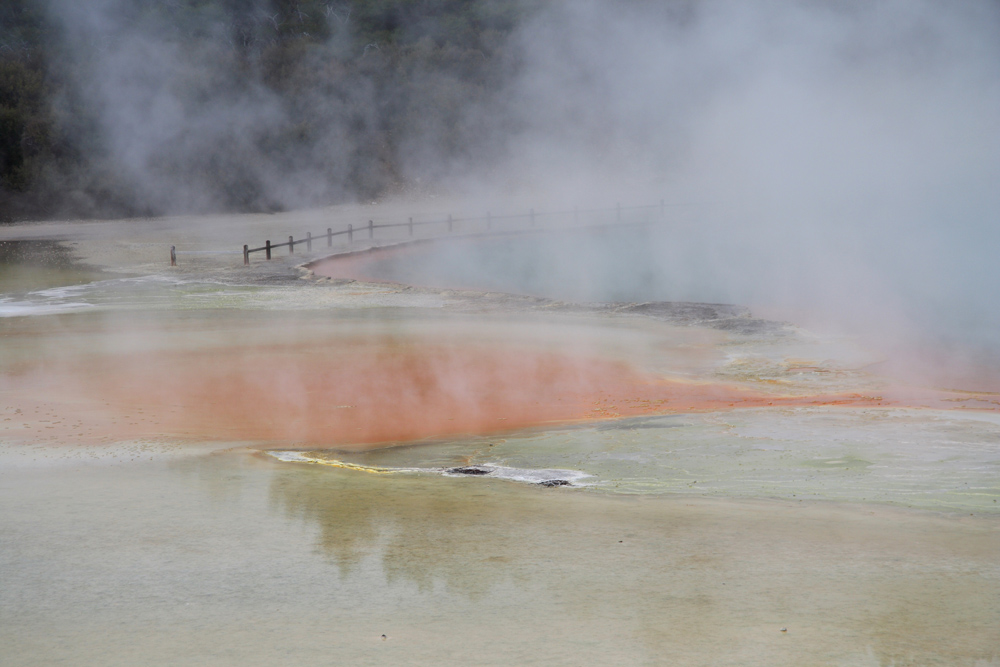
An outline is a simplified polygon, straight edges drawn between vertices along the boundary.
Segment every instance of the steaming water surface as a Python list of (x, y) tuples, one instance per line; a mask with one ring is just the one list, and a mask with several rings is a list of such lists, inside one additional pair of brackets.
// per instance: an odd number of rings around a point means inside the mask
[[(0, 661), (5, 665), (84, 664), (914, 666), (1000, 667), (1000, 276), (997, 263), (1000, 162), (998, 16), (996, 2), (545, 2), (506, 36), (482, 33), (484, 50), (428, 39), (422, 22), (392, 48), (356, 43), (337, 3), (271, 17), (242, 2), (235, 23), (205, 14), (203, 3), (144, 3), (139, 14), (116, 2), (54, 1), (38, 13), (53, 19), (52, 99), (70, 100), (87, 146), (82, 174), (43, 169), (48, 121), (25, 125), (23, 176), (38, 172), (83, 208), (91, 194), (117, 202), (115, 174), (127, 175), (120, 202), (137, 210), (217, 210), (237, 198), (294, 208), (347, 195), (368, 182), (485, 194), (479, 201), (414, 200), (279, 214), (0, 226)], [(402, 225), (363, 239), (364, 221), (403, 223), (412, 217), (446, 223), (452, 240), (341, 258), (313, 267), (326, 280), (300, 280), (301, 246), (241, 266), (239, 247), (355, 224), (354, 244), (410, 240)], [(271, 51), (271, 33), (307, 57), (281, 60), (277, 89), (244, 65)], [(375, 12), (390, 6), (460, 6), (463, 14), (491, 13), (490, 3), (366, 3)], [(467, 64), (482, 57), (498, 67), (469, 89)], [(332, 12), (330, 41), (297, 29)], [(435, 69), (396, 67), (418, 52), (435, 53)], [(608, 208), (610, 196), (667, 206)], [(620, 227), (553, 234), (569, 222)], [(807, 331), (817, 321), (863, 339)], [(492, 223), (496, 237), (460, 239)], [(180, 266), (165, 266), (175, 244)], [(531, 197), (515, 204), (499, 191)]]
[[(989, 394), (949, 394), (930, 409), (880, 403), (886, 381), (863, 370), (873, 359), (845, 342), (786, 327), (709, 328), (605, 311), (519, 311), (515, 301), (363, 283), (248, 283), (232, 277), (159, 273), (145, 277), (114, 277), (76, 286), (24, 286), (4, 297), (25, 307), (3, 319), (0, 433), (1, 640), (8, 664), (232, 664), (489, 664), (876, 665), (901, 664), (996, 665), (1000, 659), (1000, 487), (997, 483), (1000, 426)], [(633, 395), (603, 397), (590, 419), (475, 435), (454, 435), (367, 451), (329, 450), (305, 443), (169, 434), (149, 406), (115, 404), (117, 394), (72, 389), (40, 393), (23, 382), (32, 367), (69, 379), (83, 360), (213, 352), (220, 359), (237, 346), (282, 346), (284, 358), (305, 366), (317, 348), (371, 333), (393, 341), (444, 340), (458, 349), (479, 342), (564, 351), (568, 339), (595, 355), (679, 382), (734, 384), (767, 396), (868, 395), (866, 406), (776, 407), (613, 418)], [(245, 375), (271, 387), (246, 358)], [(162, 378), (149, 366), (148, 383), (162, 390)]]
[[(697, 258), (688, 258), (679, 265), (675, 262), (664, 262), (659, 250), (664, 244), (666, 232), (661, 225), (633, 225), (573, 232), (526, 232), (488, 237), (445, 241), (376, 253), (351, 262), (343, 269), (343, 259), (322, 263), (314, 270), (321, 275), (358, 277), (445, 288), (462, 287), (470, 289), (519, 293), (578, 302), (657, 301), (680, 300), (718, 302), (722, 294), (711, 289), (712, 279), (700, 280)], [(701, 291), (686, 289), (693, 284), (701, 284)], [(682, 282), (675, 279), (680, 275), (686, 276)]]
[(744, 222), (741, 211), (706, 211), (693, 215), (671, 215), (663, 218), (573, 231), (534, 231), (422, 243), (354, 257), (338, 257), (312, 266), (318, 275), (523, 294), (573, 302), (626, 302), (663, 301), (740, 304), (781, 319), (824, 322), (823, 327), (849, 331), (891, 356), (900, 355), (900, 366), (921, 367), (924, 375), (936, 374), (944, 385), (962, 384), (1000, 392), (1000, 340), (997, 335), (995, 291), (983, 288), (991, 279), (951, 257), (932, 261), (887, 253), (862, 260), (849, 254), (832, 259), (820, 250), (839, 247), (848, 237), (854, 250), (896, 247), (896, 237), (860, 227), (857, 221), (846, 227), (829, 225), (845, 238), (807, 240), (797, 237), (803, 230), (763, 228)]

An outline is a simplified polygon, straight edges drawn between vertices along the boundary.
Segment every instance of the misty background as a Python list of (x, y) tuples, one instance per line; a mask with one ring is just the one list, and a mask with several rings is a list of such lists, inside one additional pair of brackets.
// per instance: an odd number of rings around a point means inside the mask
[(993, 0), (934, 2), (927, 0), (606, 1), (594, 0), (357, 0), (9, 0), (0, 11), (0, 215), (4, 220), (277, 210), (432, 194), (494, 201), (505, 196), (560, 206), (657, 202), (696, 205), (698, 210), (623, 254), (619, 246), (576, 247), (564, 264), (605, 283), (634, 280), (618, 271), (591, 271), (609, 251), (643, 264), (638, 269), (672, 298), (736, 302), (779, 316), (884, 334), (885, 339), (917, 350), (944, 343), (970, 351), (1000, 349), (1000, 90), (1000, 3)]

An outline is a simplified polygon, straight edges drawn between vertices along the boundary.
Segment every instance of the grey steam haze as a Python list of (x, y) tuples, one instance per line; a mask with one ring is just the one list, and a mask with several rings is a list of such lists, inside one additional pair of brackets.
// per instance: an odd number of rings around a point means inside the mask
[[(540, 2), (498, 48), (496, 77), (470, 100), (456, 93), (448, 79), (427, 71), (412, 74), (409, 100), (435, 99), (448, 113), (424, 113), (414, 104), (395, 152), (392, 174), (401, 192), (437, 193), (495, 202), (506, 196), (551, 206), (657, 202), (698, 205), (697, 212), (656, 239), (645, 255), (674, 298), (738, 302), (777, 316), (882, 334), (890, 345), (956, 344), (968, 351), (1000, 348), (1000, 46), (1000, 4), (991, 1), (937, 2), (918, 0), (631, 2)], [(98, 111), (100, 146), (154, 210), (207, 210), (218, 204), (217, 193), (182, 167), (194, 163), (231, 171), (233, 182), (282, 207), (309, 207), (357, 198), (356, 165), (384, 149), (373, 132), (376, 105), (387, 103), (363, 75), (305, 98), (325, 123), (263, 160), (254, 139), (284, 125), (297, 112), (266, 88), (237, 82), (225, 39), (204, 39), (196, 49), (179, 50), (171, 26), (133, 21), (118, 0), (52, 0), (50, 10), (62, 26), (80, 103)], [(329, 56), (352, 47), (350, 21), (330, 3), (331, 38), (312, 53), (316, 68), (330, 67)], [(585, 266), (594, 259), (578, 248), (571, 260)], [(364, 56), (381, 57), (375, 43)]]

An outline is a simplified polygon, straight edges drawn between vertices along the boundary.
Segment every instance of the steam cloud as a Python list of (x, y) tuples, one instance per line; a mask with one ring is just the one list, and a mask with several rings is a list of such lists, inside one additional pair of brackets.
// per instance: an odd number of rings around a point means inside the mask
[[(539, 3), (495, 51), (496, 69), (489, 88), (466, 100), (446, 76), (417, 71), (397, 93), (411, 107), (391, 157), (377, 137), (378, 107), (393, 98), (372, 78), (325, 73), (334, 84), (315, 88), (306, 98), (312, 118), (324, 119), (298, 135), (284, 131), (298, 113), (265, 87), (247, 84), (226, 43), (237, 33), (206, 16), (200, 48), (182, 52), (171, 37), (178, 26), (136, 21), (124, 0), (52, 0), (51, 12), (63, 25), (65, 47), (79, 83), (74, 102), (96, 110), (107, 165), (123, 169), (153, 210), (205, 209), (219, 204), (218, 183), (240, 198), (289, 207), (318, 205), (359, 195), (358, 182), (422, 184), (450, 193), (487, 196), (514, 194), (555, 202), (667, 201), (702, 204), (698, 219), (659, 237), (650, 262), (676, 298), (723, 300), (827, 319), (840, 326), (878, 330), (908, 347), (951, 342), (972, 348), (996, 349), (1000, 322), (1000, 272), (994, 259), (1000, 239), (1000, 8), (990, 1), (944, 3), (916, 0), (743, 3), (723, 0), (660, 3), (587, 0)], [(312, 55), (317, 71), (333, 68), (331, 56), (351, 47), (351, 25), (332, 8), (330, 38)]]
[(660, 283), (677, 287), (670, 297), (729, 301), (767, 309), (775, 314), (880, 336), (887, 349), (961, 348), (964, 362), (981, 363), (987, 351), (995, 364), (1000, 342), (1000, 274), (993, 257), (1000, 246), (1000, 43), (1000, 5), (989, 3), (890, 2), (632, 3), (579, 2), (555, 4), (517, 35), (525, 65), (511, 87), (523, 131), (511, 140), (511, 157), (520, 162), (525, 180), (578, 200), (584, 192), (668, 193), (668, 202), (705, 202), (699, 223), (660, 234), (654, 253)]

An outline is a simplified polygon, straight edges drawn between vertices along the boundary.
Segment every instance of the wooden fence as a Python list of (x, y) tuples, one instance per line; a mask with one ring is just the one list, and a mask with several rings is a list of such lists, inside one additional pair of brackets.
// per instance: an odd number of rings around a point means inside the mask
[[(623, 213), (639, 211), (652, 211), (658, 209), (661, 216), (665, 216), (666, 205), (663, 199), (656, 205), (624, 206), (620, 204), (607, 208), (565, 210), (561, 211), (536, 211), (532, 208), (526, 213), (495, 216), (488, 212), (485, 216), (479, 217), (453, 218), (450, 214), (444, 219), (416, 221), (410, 216), (407, 222), (384, 223), (376, 224), (370, 219), (367, 224), (355, 228), (353, 224), (349, 224), (346, 229), (335, 231), (328, 227), (325, 232), (315, 236), (308, 231), (304, 238), (296, 239), (290, 235), (287, 241), (276, 243), (266, 240), (263, 246), (251, 248), (247, 245), (243, 246), (244, 265), (249, 265), (251, 253), (264, 252), (267, 260), (272, 259), (272, 250), (287, 246), (289, 254), (294, 254), (295, 245), (306, 244), (306, 251), (312, 251), (313, 242), (326, 241), (326, 247), (332, 247), (334, 237), (346, 236), (347, 246), (353, 245), (356, 235), (365, 235), (368, 240), (375, 241), (375, 230), (407, 228), (408, 237), (414, 237), (415, 229), (429, 227), (439, 229), (441, 233), (453, 233), (456, 223), (482, 223), (481, 233), (492, 232), (494, 223), (513, 220), (527, 220), (529, 229), (535, 227), (539, 218), (559, 216), (573, 216), (573, 222), (578, 223), (581, 214), (615, 214), (616, 222), (621, 222)], [(172, 248), (171, 259), (173, 265), (174, 257)]]

